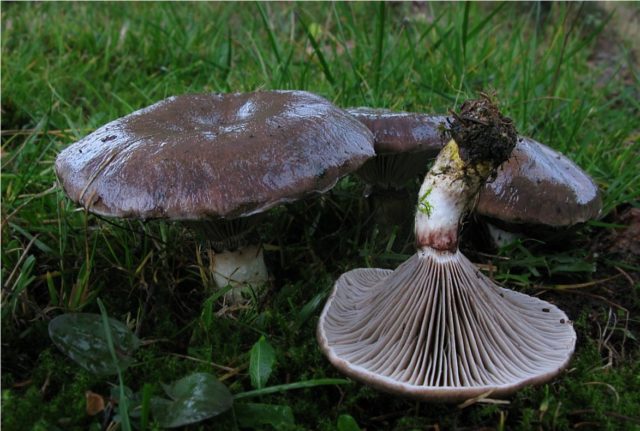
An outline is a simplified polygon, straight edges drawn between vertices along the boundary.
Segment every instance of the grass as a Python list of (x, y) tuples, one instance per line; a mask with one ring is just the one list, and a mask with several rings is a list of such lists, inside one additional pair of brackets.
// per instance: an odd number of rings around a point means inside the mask
[[(631, 42), (615, 32), (614, 22), (628, 13), (620, 5), (609, 15), (588, 4), (528, 4), (292, 3), (2, 3), (2, 426), (6, 429), (102, 429), (102, 417), (85, 414), (85, 390), (107, 395), (116, 381), (92, 376), (68, 361), (49, 341), (46, 323), (57, 314), (74, 311), (99, 312), (98, 297), (111, 317), (127, 323), (146, 343), (122, 378), (130, 388), (162, 393), (160, 385), (197, 371), (212, 372), (236, 394), (252, 388), (247, 370), (251, 346), (263, 335), (276, 350), (276, 361), (269, 385), (340, 376), (319, 353), (314, 336), (316, 319), (334, 279), (346, 270), (366, 265), (395, 267), (402, 259), (391, 239), (370, 222), (362, 196), (364, 186), (355, 176), (344, 179), (330, 194), (272, 210), (261, 230), (275, 282), (266, 299), (255, 306), (221, 314), (206, 268), (206, 247), (173, 223), (106, 220), (77, 210), (56, 185), (52, 164), (58, 151), (103, 124), (170, 95), (193, 92), (225, 92), (264, 89), (305, 89), (319, 94), (341, 106), (371, 106), (423, 112), (444, 112), (481, 90), (496, 90), (505, 112), (514, 119), (519, 131), (564, 152), (594, 177), (604, 194), (603, 221), (582, 227), (560, 248), (527, 241), (502, 255), (472, 254), (509, 287), (541, 295), (567, 309), (579, 335), (578, 349), (568, 373), (548, 384), (523, 390), (504, 404), (476, 404), (465, 408), (400, 400), (357, 384), (311, 388), (262, 396), (260, 402), (291, 406), (299, 429), (335, 429), (340, 416), (347, 413), (366, 429), (494, 428), (499, 429), (640, 428), (639, 361), (640, 296), (638, 256), (613, 253), (599, 246), (614, 234), (619, 212), (630, 206), (639, 207), (640, 176), (638, 71)], [(193, 427), (233, 427), (234, 420), (227, 415)], [(614, 40), (615, 51), (601, 51), (601, 40)], [(560, 289), (556, 286), (586, 284), (584, 288)]]

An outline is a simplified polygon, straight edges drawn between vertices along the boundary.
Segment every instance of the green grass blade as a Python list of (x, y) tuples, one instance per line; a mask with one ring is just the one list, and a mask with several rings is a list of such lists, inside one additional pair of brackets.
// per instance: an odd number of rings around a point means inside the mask
[(464, 6), (463, 18), (462, 27), (462, 44), (463, 60), (463, 64), (466, 64), (466, 48), (467, 44), (469, 13), (471, 2), (469, 1), (465, 1)]
[(335, 85), (335, 80), (331, 72), (320, 47), (301, 14), (296, 14), (299, 21), (302, 26), (307, 38), (311, 44), (314, 51), (320, 63), (325, 77), (329, 83), (333, 86)]
[(331, 385), (342, 385), (351, 383), (350, 381), (345, 379), (326, 378), (324, 379), (318, 379), (291, 383), (289, 384), (277, 385), (255, 390), (244, 392), (234, 395), (234, 399), (240, 399), (266, 395), (274, 393), (298, 389), (312, 388), (313, 387)]
[(97, 297), (97, 303), (99, 307), (102, 319), (103, 326), (109, 349), (112, 359), (118, 371), (119, 387), (120, 400), (119, 401), (119, 415), (121, 419), (122, 427), (124, 431), (131, 431), (132, 429), (129, 416), (128, 407), (128, 400), (125, 391), (124, 381), (117, 357), (111, 332), (109, 325), (108, 316), (105, 308), (101, 300)]
[(149, 422), (151, 405), (152, 387), (149, 383), (144, 383), (142, 390), (141, 408), (140, 419), (140, 430), (144, 431), (148, 428)]
[(267, 32), (270, 44), (273, 52), (279, 65), (282, 61), (279, 46), (272, 29), (267, 16), (265, 12), (261, 2), (256, 2), (255, 4), (257, 8), (261, 18), (263, 24)]
[(228, 86), (228, 79), (232, 69), (233, 58), (232, 39), (232, 33), (231, 28), (228, 28), (227, 33), (227, 38), (226, 49), (227, 47), (226, 56), (225, 69), (223, 73), (222, 80)]
[(497, 6), (495, 6), (491, 12), (479, 23), (471, 29), (467, 36), (465, 40), (468, 41), (474, 38), (491, 20), (495, 15), (501, 11), (503, 7), (508, 3), (506, 2), (502, 2)]
[(383, 51), (385, 31), (385, 21), (386, 11), (385, 2), (379, 2), (378, 12), (376, 40), (375, 63), (375, 72), (374, 85), (376, 100), (379, 95), (380, 81), (382, 72), (381, 72), (383, 56)]

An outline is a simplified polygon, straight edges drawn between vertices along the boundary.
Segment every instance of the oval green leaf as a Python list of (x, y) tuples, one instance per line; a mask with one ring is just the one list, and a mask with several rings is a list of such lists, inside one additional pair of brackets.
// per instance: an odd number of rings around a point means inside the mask
[(337, 423), (337, 431), (361, 431), (361, 429), (358, 425), (355, 419), (351, 416), (347, 414), (343, 414), (339, 416)]
[(155, 397), (151, 400), (152, 415), (162, 428), (172, 428), (194, 423), (216, 416), (231, 408), (234, 399), (226, 386), (221, 383), (213, 376), (207, 373), (194, 373), (169, 385), (163, 385), (165, 392), (172, 400)]
[(275, 352), (271, 345), (266, 340), (264, 336), (263, 336), (255, 343), (250, 352), (250, 359), (249, 370), (252, 386), (257, 389), (260, 389), (264, 387), (272, 371), (273, 365), (275, 362)]
[(234, 411), (238, 424), (242, 428), (246, 428), (262, 430), (268, 425), (277, 430), (290, 429), (294, 428), (295, 423), (292, 408), (286, 405), (280, 405), (256, 403), (242, 403), (234, 406)]
[(133, 363), (133, 353), (140, 347), (140, 341), (124, 324), (114, 319), (108, 319), (111, 334), (116, 352), (117, 362), (115, 362), (110, 352), (104, 326), (101, 315), (89, 313), (73, 313), (59, 316), (50, 321), (48, 329), (50, 337), (54, 344), (64, 353), (85, 369), (99, 375), (114, 375), (118, 373), (118, 366), (122, 372)]

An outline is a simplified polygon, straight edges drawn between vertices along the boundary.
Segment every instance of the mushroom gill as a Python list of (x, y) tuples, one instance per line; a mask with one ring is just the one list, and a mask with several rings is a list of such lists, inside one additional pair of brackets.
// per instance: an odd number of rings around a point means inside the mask
[(318, 335), (322, 349), (332, 362), (345, 374), (379, 389), (424, 400), (454, 401), (474, 397), (491, 391), (494, 396), (506, 395), (525, 385), (545, 381), (563, 369), (572, 354), (575, 342), (575, 333), (566, 315), (556, 307), (540, 299), (500, 287), (485, 276), (460, 252), (451, 253), (426, 248), (415, 254), (394, 271), (379, 269), (356, 269), (343, 274), (338, 280), (321, 316)]

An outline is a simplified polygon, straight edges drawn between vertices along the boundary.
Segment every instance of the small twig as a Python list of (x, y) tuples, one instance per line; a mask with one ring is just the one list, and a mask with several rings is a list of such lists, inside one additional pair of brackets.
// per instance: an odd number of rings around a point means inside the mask
[(620, 274), (624, 276), (626, 278), (632, 288), (635, 284), (635, 283), (633, 279), (629, 274), (619, 267), (618, 266), (614, 266), (615, 269), (620, 272)]
[(19, 382), (14, 383), (11, 387), (17, 389), (25, 387), (30, 385), (34, 382), (33, 381), (32, 379), (27, 379), (27, 380)]
[(493, 273), (497, 271), (497, 266), (496, 266), (492, 264), (487, 264), (475, 263), (474, 265), (479, 269), (490, 273), (490, 278), (493, 274)]
[(585, 382), (584, 385), (602, 385), (608, 388), (614, 395), (616, 399), (616, 403), (618, 403), (620, 399), (617, 390), (611, 385), (607, 383), (603, 382), (596, 381), (592, 381), (590, 382)]
[[(0, 136), (28, 135), (52, 135), (58, 137), (64, 138), (74, 131), (74, 129), (69, 129), (49, 130), (43, 131), (36, 129), (6, 129), (4, 130), (0, 130)], [(84, 129), (77, 129), (79, 130), (87, 132), (95, 130), (91, 128), (86, 128)]]
[(463, 409), (477, 403), (496, 404), (510, 404), (510, 401), (506, 400), (500, 400), (496, 399), (488, 398), (494, 391), (494, 389), (492, 389), (475, 397), (469, 399), (465, 401), (457, 406), (459, 409)]
[(579, 290), (573, 290), (569, 291), (565, 290), (554, 290), (553, 288), (549, 288), (549, 286), (539, 286), (538, 288), (542, 290), (571, 293), (572, 294), (578, 294), (594, 298), (602, 301), (618, 309), (622, 310), (626, 313), (629, 313), (629, 310), (623, 306), (612, 301), (602, 296)]
[(640, 424), (640, 418), (628, 416), (614, 412), (604, 412), (605, 415), (615, 418), (632, 422), (636, 424)]
[[(77, 201), (82, 202), (85, 194), (87, 190), (90, 186), (95, 180), (102, 172), (113, 160), (113, 159), (121, 152), (117, 150), (112, 152), (112, 154), (107, 157), (90, 176), (80, 194)], [(93, 205), (93, 198), (95, 192), (90, 197), (88, 204), (85, 203), (85, 208), (90, 209)]]
[[(640, 425), (640, 418), (634, 417), (629, 416), (614, 412), (606, 411), (602, 413), (607, 416), (612, 417), (619, 419), (629, 421)], [(595, 413), (595, 409), (578, 409), (568, 413), (570, 416), (586, 414), (591, 414)], [(588, 422), (582, 422), (585, 424)]]
[(243, 365), (233, 370), (218, 378), (219, 381), (224, 381), (238, 374), (244, 369), (248, 367), (248, 364), (243, 364)]
[(408, 415), (411, 411), (411, 409), (404, 411), (397, 411), (373, 417), (370, 418), (371, 421), (379, 422), (380, 421), (384, 421), (395, 417)]
[(548, 287), (545, 289), (562, 290), (566, 290), (577, 289), (595, 286), (612, 280), (622, 276), (622, 274), (618, 274), (599, 280), (595, 280), (588, 282), (572, 284), (557, 284), (550, 288)]
[(479, 251), (471, 251), (476, 255), (488, 258), (501, 260), (506, 261), (512, 260), (510, 259), (512, 258), (505, 256), (501, 256), (487, 253)]
[(229, 367), (222, 365), (209, 361), (197, 358), (190, 356), (177, 353), (170, 353), (170, 355), (180, 358), (189, 360), (200, 363), (206, 364), (219, 369), (229, 372), (236, 372), (245, 366), (235, 368)]

